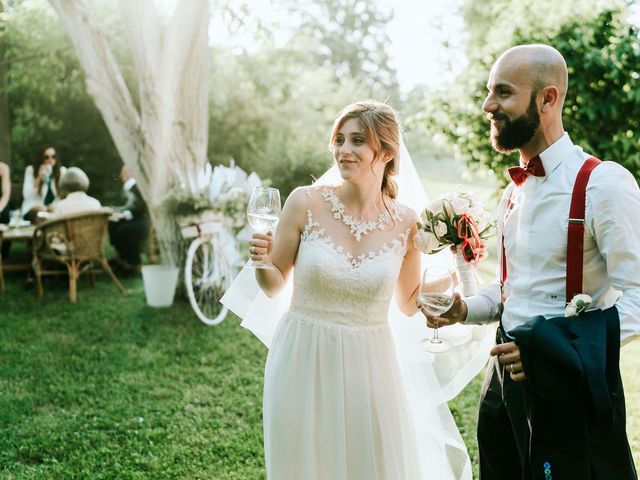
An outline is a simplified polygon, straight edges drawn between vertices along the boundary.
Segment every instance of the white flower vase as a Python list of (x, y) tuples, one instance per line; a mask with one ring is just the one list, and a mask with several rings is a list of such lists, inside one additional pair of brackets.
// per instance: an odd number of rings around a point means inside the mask
[(179, 268), (169, 265), (144, 265), (142, 269), (143, 282), (146, 300), (148, 305), (154, 307), (169, 307), (173, 304), (179, 273)]
[(478, 291), (478, 285), (476, 273), (476, 267), (472, 264), (466, 262), (461, 252), (457, 252), (455, 255), (455, 260), (457, 273), (461, 286), (461, 292), (463, 297), (475, 295)]

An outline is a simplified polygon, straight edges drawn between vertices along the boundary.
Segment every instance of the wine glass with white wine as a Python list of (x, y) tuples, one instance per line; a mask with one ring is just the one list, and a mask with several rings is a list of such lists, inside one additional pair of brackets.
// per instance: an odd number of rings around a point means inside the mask
[[(448, 311), (453, 304), (454, 298), (454, 279), (453, 272), (447, 268), (436, 266), (425, 268), (423, 273), (417, 302), (422, 309), (427, 315), (436, 317), (441, 315)], [(440, 339), (437, 322), (432, 335), (421, 340), (421, 346), (424, 350), (436, 353), (448, 350), (451, 346), (451, 342), (445, 339)]]
[[(274, 231), (278, 221), (281, 208), (280, 194), (278, 189), (269, 187), (256, 187), (253, 192), (249, 200), (247, 211), (248, 222), (254, 231), (261, 233), (266, 233), (269, 231)], [(275, 268), (262, 262), (251, 260), (244, 266), (265, 269), (273, 269)]]

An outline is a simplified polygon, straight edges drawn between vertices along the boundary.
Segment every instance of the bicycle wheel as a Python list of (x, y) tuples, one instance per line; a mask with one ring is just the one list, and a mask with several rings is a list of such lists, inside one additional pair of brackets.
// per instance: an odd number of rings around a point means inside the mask
[(217, 325), (223, 321), (228, 311), (227, 307), (221, 304), (220, 300), (232, 280), (232, 270), (215, 236), (209, 237), (198, 237), (193, 240), (188, 249), (185, 268), (185, 284), (190, 303), (195, 313), (202, 322), (208, 325)]

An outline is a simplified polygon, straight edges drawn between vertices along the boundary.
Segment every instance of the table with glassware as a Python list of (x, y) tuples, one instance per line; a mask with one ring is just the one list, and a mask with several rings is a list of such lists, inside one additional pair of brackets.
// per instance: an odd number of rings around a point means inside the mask
[[(35, 226), (25, 221), (18, 223), (8, 224), (10, 226), (0, 225), (0, 246), (4, 241), (18, 242), (22, 241), (28, 243), (32, 240), (35, 230)], [(29, 246), (27, 260), (14, 260), (8, 261), (4, 259), (1, 264), (4, 272), (13, 271), (17, 271), (28, 270), (31, 265), (31, 254)]]

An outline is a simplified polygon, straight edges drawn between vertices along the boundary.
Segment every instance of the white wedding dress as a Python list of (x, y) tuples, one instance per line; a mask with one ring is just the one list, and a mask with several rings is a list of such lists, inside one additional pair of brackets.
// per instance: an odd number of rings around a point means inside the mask
[[(472, 480), (470, 458), (447, 404), (483, 369), (496, 336), (494, 327), (453, 325), (442, 332), (454, 345), (448, 352), (433, 354), (420, 349), (420, 340), (428, 334), (422, 313), (406, 318), (391, 299), (414, 219), (410, 210), (393, 201), (393, 227), (364, 233), (354, 226), (354, 232), (340, 218), (345, 211), (330, 187), (343, 181), (335, 164), (309, 190), (307, 222), (299, 244), (293, 277), (278, 296), (269, 299), (256, 284), (254, 268), (243, 268), (221, 301), (242, 319), (241, 325), (258, 337), (269, 349), (265, 375), (264, 404), (265, 452), (268, 480)], [(419, 211), (430, 203), (411, 158), (401, 140), (399, 172), (394, 178), (399, 188), (399, 202)], [(435, 255), (422, 255), (422, 266), (436, 264), (453, 268), (453, 256), (446, 250)], [(354, 234), (362, 239), (354, 243)]]
[[(266, 364), (264, 394), (264, 427), (267, 476), (269, 480), (405, 480), (429, 478), (440, 480), (455, 478), (449, 458), (442, 451), (441, 426), (433, 423), (434, 445), (418, 445), (388, 321), (388, 312), (412, 226), (415, 222), (414, 213), (395, 202), (391, 203), (387, 222), (373, 222), (371, 231), (364, 232), (355, 224), (352, 232), (341, 217), (348, 214), (331, 187), (307, 188), (308, 201), (307, 222), (301, 237), (294, 272), (292, 300), (273, 337)], [(435, 456), (428, 464), (429, 476), (421, 472), (419, 455)], [(343, 246), (357, 244), (358, 252), (352, 252)], [(354, 236), (362, 238), (354, 243)]]

